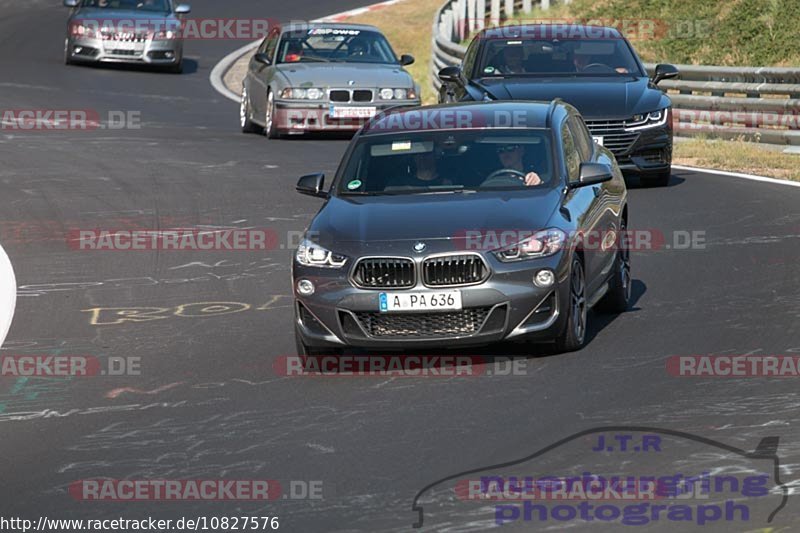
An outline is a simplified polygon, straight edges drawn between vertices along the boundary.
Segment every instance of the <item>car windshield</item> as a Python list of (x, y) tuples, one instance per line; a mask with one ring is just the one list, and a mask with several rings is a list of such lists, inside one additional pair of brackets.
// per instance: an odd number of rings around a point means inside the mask
[(577, 76), (604, 76), (643, 75), (630, 48), (622, 38), (605, 38), (596, 40), (582, 39), (561, 41), (557, 39), (547, 40), (519, 39), (514, 40), (492, 39), (487, 41), (477, 75), (481, 77), (516, 76), (568, 75)]
[(166, 12), (170, 11), (168, 0), (83, 0), (80, 7), (119, 10), (132, 10), (141, 11)]
[(281, 41), (278, 57), (278, 63), (287, 63), (309, 61), (396, 64), (398, 60), (387, 40), (383, 35), (377, 32), (350, 28), (312, 28), (307, 30), (287, 32)]
[(338, 190), (340, 195), (428, 194), (497, 189), (527, 189), (526, 178), (533, 173), (538, 177), (538, 188), (553, 186), (556, 181), (548, 130), (498, 130), (443, 131), (388, 134), (363, 138), (356, 146), (339, 181)]

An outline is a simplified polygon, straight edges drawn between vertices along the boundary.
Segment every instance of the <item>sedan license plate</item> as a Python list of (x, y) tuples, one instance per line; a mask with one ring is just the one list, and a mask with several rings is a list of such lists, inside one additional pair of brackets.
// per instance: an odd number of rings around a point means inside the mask
[(451, 290), (449, 291), (435, 291), (400, 293), (380, 293), (379, 299), (380, 312), (415, 311), (427, 311), (462, 310), (462, 304), (461, 293), (457, 290)]
[(330, 106), (330, 118), (372, 118), (377, 112), (377, 107), (344, 107)]
[(600, 146), (604, 146), (604, 138), (601, 136), (593, 136), (593, 140)]

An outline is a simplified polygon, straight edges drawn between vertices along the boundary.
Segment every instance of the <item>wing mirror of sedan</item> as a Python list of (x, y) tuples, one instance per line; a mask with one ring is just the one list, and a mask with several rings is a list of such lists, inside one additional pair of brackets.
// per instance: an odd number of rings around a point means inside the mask
[(667, 79), (671, 79), (675, 78), (679, 76), (679, 72), (677, 68), (673, 65), (669, 64), (659, 64), (655, 67), (655, 71), (652, 77), (653, 84), (657, 84), (661, 81)]
[(569, 187), (573, 189), (605, 182), (609, 181), (614, 177), (611, 169), (608, 165), (600, 163), (582, 163), (580, 167), (579, 178), (577, 181), (570, 182)]
[(400, 62), (401, 66), (407, 66), (413, 64), (415, 61), (415, 57), (409, 54), (403, 54), (400, 59)]
[(254, 55), (254, 58), (256, 62), (261, 63), (265, 65), (270, 65), (271, 63), (271, 59), (268, 53), (258, 53)]
[(64, 0), (62, 4), (66, 7), (73, 8), (78, 6), (79, 2), (79, 0)]
[(438, 74), (439, 78), (442, 82), (449, 83), (454, 83), (458, 84), (461, 83), (461, 68), (458, 66), (449, 66), (441, 69)]
[(187, 4), (178, 4), (175, 8), (174, 12), (176, 13), (174, 14), (189, 14), (191, 11), (191, 6)]
[(300, 178), (296, 186), (296, 191), (302, 194), (323, 198), (328, 198), (328, 193), (323, 190), (325, 175), (322, 173), (317, 173), (315, 174), (305, 175)]

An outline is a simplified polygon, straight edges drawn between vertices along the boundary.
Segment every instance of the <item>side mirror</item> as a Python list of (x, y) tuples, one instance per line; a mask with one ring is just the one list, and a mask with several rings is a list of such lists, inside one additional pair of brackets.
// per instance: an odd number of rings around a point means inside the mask
[(457, 66), (449, 66), (440, 70), (438, 74), (440, 80), (445, 83), (452, 83), (461, 84), (461, 67)]
[(320, 173), (301, 176), (296, 186), (296, 191), (301, 194), (323, 198), (328, 198), (328, 193), (323, 190), (325, 175)]
[(79, 0), (63, 0), (63, 4), (65, 8), (66, 7), (73, 8), (78, 6), (79, 2)]
[(269, 55), (265, 53), (258, 53), (254, 55), (254, 58), (256, 62), (261, 63), (265, 65), (271, 65), (271, 59)]
[(415, 57), (409, 54), (403, 54), (400, 59), (400, 62), (401, 66), (407, 66), (413, 64), (415, 61)]
[(655, 67), (655, 71), (652, 77), (653, 84), (657, 84), (661, 81), (667, 79), (671, 79), (675, 78), (679, 76), (679, 72), (677, 68), (673, 65), (669, 64), (659, 64)]
[(189, 14), (191, 11), (191, 6), (187, 4), (178, 4), (175, 8), (174, 12), (176, 13), (174, 14)]
[(614, 177), (611, 168), (607, 165), (600, 163), (582, 163), (580, 166), (579, 179), (570, 183), (569, 187), (573, 189), (605, 182), (609, 181)]

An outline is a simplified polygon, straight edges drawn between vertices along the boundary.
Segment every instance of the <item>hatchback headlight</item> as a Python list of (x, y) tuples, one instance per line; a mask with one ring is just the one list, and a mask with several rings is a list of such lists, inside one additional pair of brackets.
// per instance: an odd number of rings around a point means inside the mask
[(649, 128), (663, 126), (666, 122), (669, 115), (670, 108), (666, 108), (648, 113), (636, 114), (631, 120), (627, 121), (625, 129), (628, 131), (634, 131)]
[(91, 25), (87, 25), (80, 23), (74, 23), (71, 27), (71, 32), (73, 36), (77, 37), (94, 38), (98, 38), (98, 33), (97, 28)]
[(566, 235), (563, 231), (554, 228), (552, 229), (542, 230), (514, 245), (494, 252), (495, 256), (502, 262), (512, 262), (530, 259), (548, 257), (553, 255), (562, 250), (567, 240)]
[(312, 266), (326, 268), (340, 268), (345, 265), (347, 258), (343, 255), (335, 253), (304, 238), (298, 247), (295, 256), (296, 261), (305, 266)]
[(318, 100), (324, 98), (324, 90), (317, 88), (286, 88), (281, 91), (280, 97), (284, 99), (299, 99)]
[(178, 32), (174, 30), (159, 30), (154, 33), (153, 38), (155, 40), (172, 40), (177, 38)]
[(416, 99), (416, 93), (414, 89), (396, 88), (384, 88), (379, 90), (379, 95), (380, 99), (385, 100), (399, 100)]

